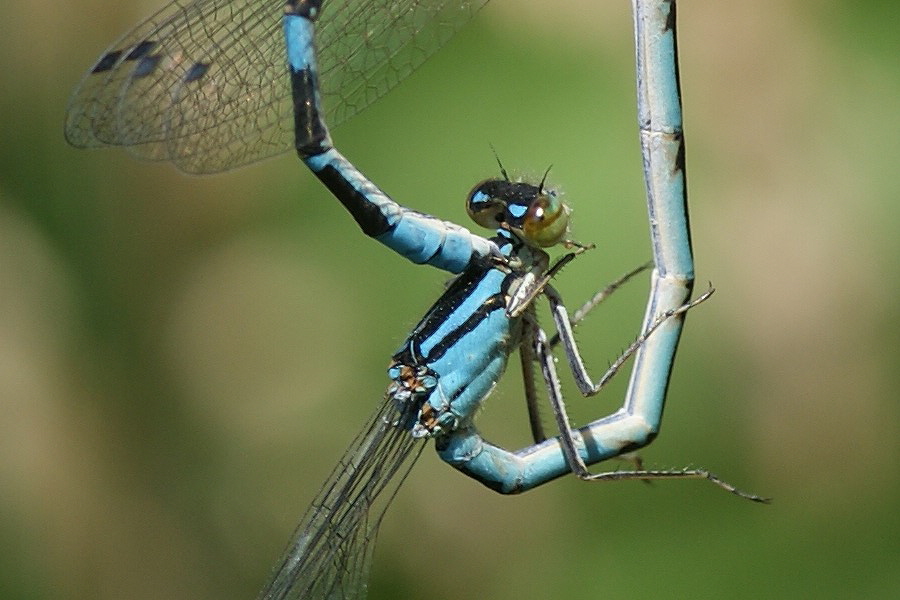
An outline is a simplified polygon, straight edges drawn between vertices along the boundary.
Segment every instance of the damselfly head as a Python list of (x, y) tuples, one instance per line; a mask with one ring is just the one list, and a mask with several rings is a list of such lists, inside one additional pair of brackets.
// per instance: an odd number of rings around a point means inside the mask
[(514, 234), (529, 246), (545, 248), (553, 246), (563, 241), (568, 231), (570, 209), (562, 200), (559, 193), (554, 189), (545, 187), (543, 179), (539, 185), (522, 182), (513, 182), (505, 178), (486, 180), (475, 186), (468, 196), (467, 211), (470, 217), (477, 223), (485, 228), (506, 230)]

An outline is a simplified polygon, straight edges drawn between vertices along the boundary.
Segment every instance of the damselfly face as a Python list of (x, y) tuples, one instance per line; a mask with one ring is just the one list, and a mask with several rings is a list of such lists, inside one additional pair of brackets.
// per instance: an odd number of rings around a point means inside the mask
[(508, 230), (530, 246), (538, 248), (550, 247), (564, 241), (568, 230), (570, 209), (561, 199), (557, 191), (544, 187), (543, 182), (539, 185), (522, 182), (512, 182), (507, 179), (490, 179), (477, 184), (470, 193), (467, 202), (467, 212), (474, 221), (485, 228)]

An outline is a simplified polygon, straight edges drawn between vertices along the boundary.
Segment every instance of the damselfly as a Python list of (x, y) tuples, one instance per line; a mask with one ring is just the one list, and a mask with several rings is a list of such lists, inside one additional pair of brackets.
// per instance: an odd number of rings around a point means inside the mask
[[(186, 170), (209, 171), (234, 166), (282, 150), (288, 130), (303, 161), (351, 213), (364, 232), (414, 262), (430, 264), (458, 275), (394, 356), (389, 372), (391, 380), (383, 403), (347, 451), (302, 520), (262, 597), (269, 598), (354, 598), (364, 596), (374, 537), (384, 511), (428, 438), (434, 438), (440, 458), (499, 493), (518, 493), (570, 472), (586, 480), (702, 477), (752, 501), (766, 500), (740, 491), (704, 470), (589, 472), (586, 466), (636, 450), (652, 441), (659, 429), (666, 389), (686, 310), (709, 295), (689, 303), (693, 274), (684, 182), (684, 158), (675, 39), (674, 2), (635, 2), (639, 125), (647, 187), (654, 261), (650, 295), (641, 336), (622, 358), (637, 354), (626, 398), (620, 410), (575, 430), (566, 413), (550, 347), (561, 340), (578, 386), (585, 395), (595, 394), (622, 364), (618, 360), (595, 385), (586, 372), (573, 338), (571, 319), (550, 279), (585, 248), (567, 239), (569, 209), (546, 183), (512, 182), (501, 167), (502, 178), (483, 181), (469, 194), (467, 210), (477, 224), (496, 230), (489, 240), (458, 226), (400, 206), (382, 192), (333, 147), (321, 104), (335, 59), (326, 40), (357, 49), (378, 38), (380, 46), (396, 48), (415, 40), (422, 24), (399, 27), (401, 43), (391, 39), (396, 22), (369, 36), (370, 28), (341, 30), (326, 38), (328, 22), (363, 23), (372, 13), (404, 19), (416, 13), (466, 15), (481, 2), (427, 3), (372, 2), (353, 6), (319, 0), (289, 0), (283, 14), (283, 41), (291, 76), (280, 83), (271, 74), (274, 50), (271, 18), (239, 1), (220, 8), (206, 1), (163, 9), (164, 18), (146, 22), (106, 53), (83, 81), (69, 110), (68, 139), (82, 145), (109, 143), (136, 146), (143, 156), (171, 160)], [(539, 365), (560, 434), (547, 440), (535, 426), (535, 443), (514, 453), (486, 442), (475, 429), (474, 417), (518, 348), (526, 372)], [(534, 317), (534, 299), (546, 296), (558, 335), (550, 341)], [(573, 250), (553, 263), (544, 249), (561, 244)], [(236, 46), (245, 55), (240, 76), (229, 71)], [(346, 114), (354, 112), (346, 98), (370, 99), (358, 91), (338, 94)], [(370, 68), (400, 73), (389, 57)], [(321, 18), (321, 71), (314, 36)], [(287, 89), (292, 131), (282, 112)], [(212, 16), (207, 27), (205, 14), (220, 11), (228, 16)], [(529, 411), (533, 413), (534, 393), (527, 392)]]

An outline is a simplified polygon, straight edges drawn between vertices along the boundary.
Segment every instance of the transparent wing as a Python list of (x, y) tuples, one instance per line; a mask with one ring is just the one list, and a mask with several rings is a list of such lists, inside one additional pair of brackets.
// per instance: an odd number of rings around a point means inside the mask
[(422, 439), (413, 438), (409, 431), (412, 414), (402, 414), (389, 397), (350, 446), (300, 522), (271, 579), (258, 598), (267, 600), (295, 598), (338, 599), (365, 599), (369, 566), (379, 525), (385, 511), (426, 444)]
[[(293, 117), (281, 22), (285, 0), (175, 0), (115, 42), (80, 81), (69, 104), (65, 124), (66, 139), (76, 147), (123, 145), (142, 159), (169, 160), (186, 172), (205, 173), (222, 171), (284, 152), (293, 147)], [(322, 99), (329, 123), (335, 125), (362, 110), (400, 82), (455, 33), (488, 0), (325, 0), (316, 31)]]

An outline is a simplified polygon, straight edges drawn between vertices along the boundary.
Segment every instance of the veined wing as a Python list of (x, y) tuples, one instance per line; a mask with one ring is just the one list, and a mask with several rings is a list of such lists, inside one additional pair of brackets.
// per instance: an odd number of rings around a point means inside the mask
[(424, 440), (413, 438), (409, 431), (410, 420), (415, 416), (398, 411), (395, 400), (389, 396), (350, 446), (303, 517), (285, 551), (275, 573), (260, 595), (260, 600), (287, 599), (364, 599), (367, 591), (368, 570), (379, 525), (388, 506), (411, 468), (425, 446)]
[[(170, 160), (186, 172), (205, 173), (222, 171), (284, 152), (293, 147), (293, 114), (282, 27), (284, 0), (175, 0), (112, 44), (80, 82), (68, 106), (65, 129), (68, 142), (79, 147), (122, 145), (143, 159)], [(488, 0), (325, 0), (316, 33), (322, 100), (330, 124), (335, 125), (365, 108), (401, 81), (453, 35)]]

